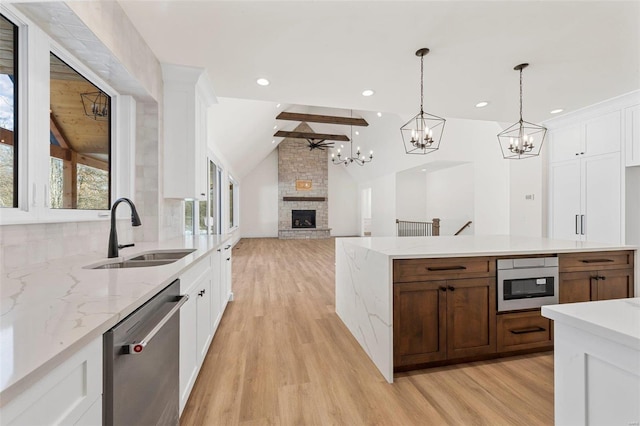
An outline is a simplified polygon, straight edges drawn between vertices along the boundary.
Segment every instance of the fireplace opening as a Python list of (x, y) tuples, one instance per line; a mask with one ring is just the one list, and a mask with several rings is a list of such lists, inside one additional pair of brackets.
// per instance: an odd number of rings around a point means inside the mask
[(292, 210), (292, 228), (316, 228), (316, 210)]

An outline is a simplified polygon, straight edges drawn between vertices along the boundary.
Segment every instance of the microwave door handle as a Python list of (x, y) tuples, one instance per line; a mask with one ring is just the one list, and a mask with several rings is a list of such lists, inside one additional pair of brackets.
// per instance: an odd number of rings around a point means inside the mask
[(580, 223), (581, 231), (581, 235), (585, 235), (585, 215), (581, 215)]
[(579, 224), (579, 216), (577, 213), (575, 216), (575, 234), (578, 235), (579, 235), (579, 228), (578, 230)]

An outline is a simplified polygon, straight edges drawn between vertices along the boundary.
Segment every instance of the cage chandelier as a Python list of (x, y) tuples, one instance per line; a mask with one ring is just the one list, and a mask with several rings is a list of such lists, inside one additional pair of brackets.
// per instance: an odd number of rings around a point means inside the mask
[[(361, 154), (359, 145), (354, 156), (353, 149), (353, 125), (351, 125), (351, 135), (349, 144), (350, 148), (349, 155), (343, 157), (341, 151), (344, 147), (344, 145), (337, 149), (337, 155), (334, 153), (331, 154), (331, 160), (333, 164), (342, 164), (347, 166), (353, 163), (362, 166), (367, 163), (371, 162), (373, 158), (373, 151), (371, 150), (368, 157)], [(351, 117), (353, 117), (353, 113), (351, 110)]]
[(539, 155), (547, 130), (545, 127), (535, 124), (523, 120), (523, 96), (522, 71), (530, 64), (526, 63), (522, 63), (514, 67), (514, 70), (519, 71), (520, 75), (519, 110), (519, 121), (515, 123), (497, 135), (504, 159), (521, 159), (533, 157)]
[(414, 117), (400, 128), (406, 153), (424, 155), (438, 150), (442, 136), (446, 120), (443, 118), (424, 112), (423, 104), (424, 96), (424, 56), (428, 54), (430, 50), (427, 48), (421, 48), (414, 53), (420, 57), (421, 64), (420, 71), (420, 112)]
[(109, 108), (110, 98), (102, 91), (97, 92), (81, 93), (81, 98), (83, 105), (85, 115), (96, 120), (109, 120)]

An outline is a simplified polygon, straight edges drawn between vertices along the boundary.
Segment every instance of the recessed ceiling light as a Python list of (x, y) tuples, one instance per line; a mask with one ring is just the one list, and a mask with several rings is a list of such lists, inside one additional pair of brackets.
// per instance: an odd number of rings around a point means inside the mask
[(421, 169), (422, 172), (426, 172), (428, 170), (426, 169)]
[(256, 80), (257, 84), (263, 86), (267, 86), (271, 83), (265, 78), (260, 78)]
[(275, 140), (272, 140), (272, 144), (276, 143), (275, 142)]
[(278, 128), (277, 124), (276, 126), (275, 124), (273, 128), (274, 130)]
[(276, 106), (276, 108), (280, 108), (281, 104), (279, 102)]
[(378, 112), (377, 115), (378, 117), (382, 117), (382, 113), (380, 112)]
[(555, 109), (549, 112), (552, 114), (557, 114), (564, 111), (563, 109)]
[(370, 89), (367, 89), (362, 92), (363, 97), (364, 96), (367, 97), (371, 96), (375, 93), (374, 91)]
[(355, 131), (355, 134), (358, 135), (359, 135), (359, 131)]
[(486, 101), (482, 101), (478, 103), (475, 106), (475, 107), (480, 108), (484, 107), (488, 105), (488, 102)]

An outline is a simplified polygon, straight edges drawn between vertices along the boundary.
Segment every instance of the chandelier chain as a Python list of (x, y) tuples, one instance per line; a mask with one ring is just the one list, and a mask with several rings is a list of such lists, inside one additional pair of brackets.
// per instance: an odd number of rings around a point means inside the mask
[(523, 120), (523, 94), (523, 85), (522, 81), (523, 81), (522, 75), (523, 71), (521, 67), (520, 72), (520, 104), (519, 108), (520, 120), (521, 123)]
[(422, 115), (423, 111), (423, 103), (424, 91), (423, 86), (424, 80), (423, 73), (424, 55), (422, 55), (421, 58), (421, 63), (420, 82), (420, 90), (421, 94), (420, 101), (420, 112)]

